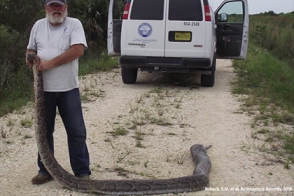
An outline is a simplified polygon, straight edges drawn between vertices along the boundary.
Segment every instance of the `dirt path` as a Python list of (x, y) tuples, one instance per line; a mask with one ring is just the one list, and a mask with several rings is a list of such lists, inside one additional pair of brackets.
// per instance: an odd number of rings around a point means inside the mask
[[(230, 93), (230, 82), (235, 76), (229, 60), (222, 60), (217, 62), (216, 85), (212, 88), (199, 87), (199, 77), (189, 77), (190, 85), (186, 86), (174, 80), (168, 79), (161, 74), (139, 73), (137, 85), (124, 85), (121, 81), (119, 70), (105, 73), (100, 73), (81, 78), (81, 85), (83, 100), (84, 116), (88, 133), (88, 138), (87, 142), (91, 158), (92, 179), (135, 179), (170, 178), (193, 174), (192, 173), (194, 167), (190, 157), (189, 147), (197, 142), (206, 146), (212, 145), (208, 152), (212, 163), (212, 168), (210, 176), (210, 186), (206, 191), (178, 194), (183, 196), (208, 195), (293, 195), (294, 192), (287, 192), (286, 190), (294, 189), (293, 182), (294, 174), (293, 169), (288, 170), (284, 169), (283, 165), (270, 162), (264, 159), (262, 153), (255, 149), (259, 144), (251, 138), (252, 130), (250, 125), (252, 119), (239, 111), (241, 102)], [(0, 195), (48, 195), (52, 196), (61, 195), (70, 195), (74, 196), (87, 195), (64, 189), (55, 180), (40, 186), (31, 185), (30, 179), (37, 173), (36, 158), (37, 147), (34, 137), (34, 127), (30, 126), (33, 121), (33, 107), (29, 105), (23, 109), (0, 119)], [(71, 171), (69, 162), (65, 131), (59, 118), (56, 123), (55, 140), (56, 158), (66, 170)], [(27, 124), (29, 128), (23, 127)]]

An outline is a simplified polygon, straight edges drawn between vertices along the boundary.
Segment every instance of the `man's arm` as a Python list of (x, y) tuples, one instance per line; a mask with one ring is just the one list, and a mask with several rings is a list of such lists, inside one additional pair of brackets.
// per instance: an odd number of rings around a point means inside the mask
[(84, 48), (85, 48), (83, 44), (74, 44), (76, 45), (72, 45), (67, 51), (56, 57), (48, 61), (41, 61), (37, 69), (41, 71), (43, 71), (66, 64), (78, 58), (84, 54)]

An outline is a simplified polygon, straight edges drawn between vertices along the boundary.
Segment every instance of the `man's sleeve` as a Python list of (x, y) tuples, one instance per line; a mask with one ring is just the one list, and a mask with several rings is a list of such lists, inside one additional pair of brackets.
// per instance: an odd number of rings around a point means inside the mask
[(86, 50), (88, 46), (87, 47), (86, 37), (85, 39), (85, 34), (82, 24), (79, 20), (76, 20), (76, 23), (73, 29), (73, 31), (71, 35), (71, 42), (70, 44), (71, 46), (77, 44), (83, 44)]
[(27, 50), (28, 49), (32, 50), (37, 51), (36, 41), (35, 37), (36, 33), (36, 24), (35, 24), (32, 29), (30, 33), (29, 41), (27, 46)]

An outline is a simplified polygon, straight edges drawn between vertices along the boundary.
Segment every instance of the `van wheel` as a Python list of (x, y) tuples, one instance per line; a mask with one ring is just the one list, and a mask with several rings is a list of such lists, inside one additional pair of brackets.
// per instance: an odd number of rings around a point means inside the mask
[(201, 77), (201, 85), (207, 87), (213, 87), (215, 83), (215, 78), (216, 62), (216, 58), (214, 57), (212, 66), (211, 67), (209, 70), (211, 71), (211, 75), (206, 75), (202, 74)]
[(121, 69), (122, 79), (124, 84), (134, 84), (136, 82), (137, 78), (138, 69), (128, 68), (123, 68)]

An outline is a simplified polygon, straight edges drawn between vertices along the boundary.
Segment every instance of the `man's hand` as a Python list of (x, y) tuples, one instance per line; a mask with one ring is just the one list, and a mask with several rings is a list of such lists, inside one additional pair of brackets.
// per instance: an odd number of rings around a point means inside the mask
[(39, 71), (44, 71), (49, 69), (53, 67), (52, 63), (50, 62), (52, 61), (41, 61), (40, 59), (35, 52), (28, 52), (26, 56), (26, 64), (31, 70), (32, 68), (32, 66), (36, 63), (37, 63), (36, 68)]
[[(72, 45), (67, 51), (56, 57), (52, 59), (47, 61), (43, 61), (41, 60), (37, 65), (36, 69), (39, 71), (43, 71), (66, 64), (78, 58), (83, 55), (84, 51), (85, 48), (83, 44), (74, 44), (76, 45)], [(26, 63), (29, 68), (32, 68), (33, 63), (30, 63), (28, 60), (28, 55), (33, 54), (37, 55), (35, 54), (37, 53), (33, 50), (27, 50), (27, 54)]]
[(43, 71), (53, 68), (54, 66), (51, 62), (53, 61), (40, 61), (40, 62), (37, 67), (37, 70), (42, 71)]

